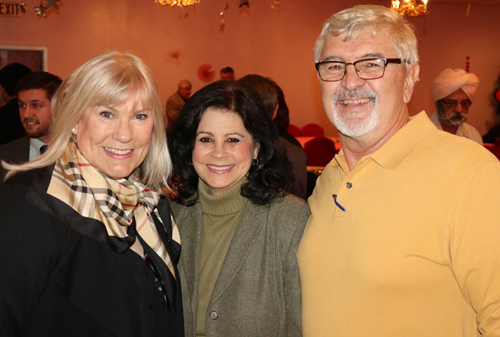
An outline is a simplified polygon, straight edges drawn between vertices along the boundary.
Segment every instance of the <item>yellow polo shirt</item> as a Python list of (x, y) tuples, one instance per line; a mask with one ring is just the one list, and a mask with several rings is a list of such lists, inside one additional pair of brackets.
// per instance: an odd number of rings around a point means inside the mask
[[(472, 141), (437, 130), (425, 113), (421, 112), (417, 115), (373, 154), (363, 157), (350, 172), (342, 150), (327, 166), (318, 180), (315, 191), (308, 201), (312, 212), (297, 253), (302, 287), (303, 309), (303, 337), (431, 336), (436, 337), (477, 336), (478, 329), (484, 336), (500, 336), (500, 163), (490, 152)], [(334, 201), (333, 194), (337, 195), (338, 207)]]

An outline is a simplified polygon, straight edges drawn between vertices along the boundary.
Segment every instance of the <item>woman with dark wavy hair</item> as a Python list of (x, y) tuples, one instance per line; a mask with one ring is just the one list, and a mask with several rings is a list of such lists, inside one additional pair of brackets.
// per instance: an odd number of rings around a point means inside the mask
[(233, 81), (219, 81), (205, 87), (190, 98), (176, 121), (169, 139), (176, 178), (172, 186), (176, 195), (172, 204), (173, 213), (180, 229), (183, 245), (179, 268), (182, 287), (186, 336), (301, 336), (301, 301), (299, 276), (296, 259), (297, 247), (310, 213), (306, 203), (286, 192), (290, 187), (292, 179), (290, 164), (279, 148), (277, 131), (270, 116), (255, 95)]

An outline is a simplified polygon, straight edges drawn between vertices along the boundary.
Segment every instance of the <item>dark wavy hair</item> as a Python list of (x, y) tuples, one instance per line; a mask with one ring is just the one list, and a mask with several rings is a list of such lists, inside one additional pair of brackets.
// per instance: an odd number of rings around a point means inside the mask
[(278, 93), (277, 84), (270, 79), (256, 74), (250, 74), (245, 76), (238, 80), (238, 83), (248, 88), (257, 94), (264, 107), (271, 116), (273, 115), (275, 110), (278, 103)]
[(172, 130), (168, 135), (169, 143), (174, 169), (174, 177), (170, 185), (175, 195), (174, 200), (184, 205), (189, 206), (193, 205), (198, 198), (198, 176), (192, 164), (192, 155), (195, 144), (197, 129), (203, 114), (210, 108), (220, 109), (236, 113), (240, 116), (246, 129), (252, 136), (254, 141), (259, 144), (258, 160), (253, 162), (248, 174), (248, 182), (241, 187), (241, 195), (251, 200), (254, 204), (267, 205), (277, 198), (283, 197), (292, 186), (292, 175), (291, 166), (286, 156), (280, 148), (277, 131), (271, 117), (262, 104), (251, 91), (234, 81), (218, 81), (204, 87), (193, 95), (186, 103), (175, 122)]

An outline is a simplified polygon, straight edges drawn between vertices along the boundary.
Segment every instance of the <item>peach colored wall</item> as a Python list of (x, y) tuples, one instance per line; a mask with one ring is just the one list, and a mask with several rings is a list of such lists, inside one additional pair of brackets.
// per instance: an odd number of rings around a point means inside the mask
[[(324, 114), (314, 67), (313, 46), (324, 20), (335, 12), (362, 2), (356, 1), (310, 0), (306, 2), (295, 0), (281, 0), (277, 10), (272, 9), (273, 0), (250, 0), (250, 8), (238, 9), (239, 0), (204, 0), (194, 8), (185, 9), (164, 7), (151, 0), (64, 0), (59, 2), (59, 13), (53, 12), (46, 18), (37, 18), (33, 8), (39, 5), (40, 0), (24, 0), (30, 10), (20, 17), (0, 17), (0, 45), (47, 46), (49, 71), (65, 78), (78, 66), (101, 50), (112, 49), (134, 52), (143, 58), (151, 68), (157, 80), (163, 103), (174, 92), (179, 79), (190, 79), (195, 91), (206, 84), (197, 78), (196, 71), (201, 64), (210, 63), (216, 72), (216, 80), (220, 67), (231, 66), (235, 69), (237, 78), (253, 72), (273, 78), (283, 89), (291, 112), (292, 123), (301, 126), (311, 122), (322, 124), (330, 137), (338, 134)], [(487, 99), (500, 69), (500, 6), (473, 5), (469, 18), (465, 18), (466, 4), (434, 4), (430, 1), (431, 13), (424, 17), (409, 19), (415, 26), (419, 40), (421, 60), (421, 75), (410, 106), (413, 115), (424, 108), (430, 114), (434, 109), (429, 90), (433, 79), (445, 67), (464, 67), (466, 55), (471, 57), (470, 70), (478, 75), (481, 82), (475, 102), (471, 108), (469, 122), (484, 134), (492, 118), (492, 110)], [(165, 61), (165, 54), (171, 47), (182, 45), (186, 52), (181, 66)], [(225, 12), (225, 32), (219, 32), (220, 12), (227, 2), (230, 6)], [(390, 1), (375, 0), (368, 3), (389, 5)]]

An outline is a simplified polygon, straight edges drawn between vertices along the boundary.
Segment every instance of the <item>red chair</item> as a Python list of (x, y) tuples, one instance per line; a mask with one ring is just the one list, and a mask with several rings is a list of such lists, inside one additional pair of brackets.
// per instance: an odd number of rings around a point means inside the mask
[(303, 137), (324, 137), (324, 130), (320, 125), (313, 123), (305, 125), (301, 130), (301, 133)]
[(301, 129), (298, 127), (292, 124), (289, 124), (287, 131), (290, 134), (295, 137), (299, 137), (302, 136), (301, 133)]
[(491, 151), (495, 146), (495, 144), (489, 143), (484, 143), (483, 146), (487, 149)]
[(335, 143), (331, 140), (327, 138), (323, 137), (317, 137), (305, 143), (304, 147), (307, 157), (307, 166), (320, 166), (324, 167), (331, 161), (337, 152), (335, 148)]
[(486, 143), (484, 143), (484, 147), (488, 149), (491, 152), (499, 159), (500, 159), (500, 144), (498, 141), (494, 144)]

